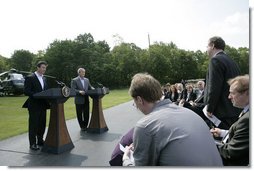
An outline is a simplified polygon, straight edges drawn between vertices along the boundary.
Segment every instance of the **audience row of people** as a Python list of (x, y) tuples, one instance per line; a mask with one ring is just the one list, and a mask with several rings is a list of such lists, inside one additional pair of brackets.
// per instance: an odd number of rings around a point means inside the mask
[(195, 100), (203, 95), (204, 95), (204, 91), (205, 83), (204, 81), (198, 81), (196, 85), (192, 83), (187, 83), (186, 85), (181, 83), (178, 83), (171, 85), (168, 83), (164, 86), (162, 88), (163, 90), (163, 94), (165, 99), (169, 99), (177, 104), (180, 104), (186, 102), (194, 102)]
[[(228, 83), (230, 86), (229, 98), (235, 107), (244, 109), (239, 116), (238, 121), (233, 124), (228, 131), (218, 128), (208, 128), (201, 118), (194, 112), (178, 105), (172, 102), (168, 99), (161, 98), (162, 94), (159, 88), (159, 82), (149, 74), (136, 74), (133, 78), (130, 89), (131, 95), (137, 108), (147, 116), (138, 121), (137, 125), (133, 128), (123, 137), (119, 143), (125, 146), (125, 153), (120, 150), (119, 144), (115, 148), (110, 161), (111, 166), (153, 166), (157, 165), (178, 166), (228, 166), (241, 165), (239, 166), (249, 165), (249, 75), (239, 76), (229, 80)], [(221, 137), (222, 141), (216, 145), (216, 140), (212, 138)], [(130, 160), (131, 151), (133, 151), (134, 162)]]

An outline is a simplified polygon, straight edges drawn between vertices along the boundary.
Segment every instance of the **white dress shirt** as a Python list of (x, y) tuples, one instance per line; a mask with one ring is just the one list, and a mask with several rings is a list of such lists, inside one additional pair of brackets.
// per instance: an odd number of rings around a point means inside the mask
[(43, 75), (41, 75), (36, 71), (35, 73), (41, 85), (42, 89), (44, 89), (44, 86)]

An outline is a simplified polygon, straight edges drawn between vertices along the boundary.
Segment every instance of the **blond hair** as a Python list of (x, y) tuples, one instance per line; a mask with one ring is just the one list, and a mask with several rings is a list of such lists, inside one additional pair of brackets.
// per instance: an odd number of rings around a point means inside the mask
[(238, 76), (234, 78), (228, 80), (228, 83), (230, 87), (233, 83), (234, 84), (236, 85), (235, 90), (240, 93), (242, 93), (248, 90), (249, 90), (249, 75), (245, 74), (247, 75), (239, 76)]

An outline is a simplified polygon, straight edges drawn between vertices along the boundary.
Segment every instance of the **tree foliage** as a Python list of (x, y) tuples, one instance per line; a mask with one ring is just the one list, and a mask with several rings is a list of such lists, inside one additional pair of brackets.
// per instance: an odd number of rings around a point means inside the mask
[(0, 73), (6, 71), (8, 68), (8, 58), (6, 58), (0, 55)]
[(11, 56), (10, 63), (11, 67), (12, 67), (18, 70), (25, 71), (30, 71), (30, 69), (31, 69), (33, 65), (32, 63), (35, 56), (35, 55), (27, 50), (16, 50), (15, 52), (14, 50), (14, 54)]
[[(133, 43), (126, 43), (121, 40), (111, 49), (106, 41), (95, 41), (91, 33), (79, 34), (74, 40), (54, 40), (45, 51), (40, 51), (35, 55), (25, 50), (21, 50), (15, 51), (10, 60), (10, 61), (0, 58), (0, 71), (11, 67), (20, 70), (34, 71), (34, 64), (39, 60), (45, 60), (48, 62), (47, 75), (51, 75), (64, 82), (69, 86), (70, 86), (71, 79), (77, 76), (77, 69), (83, 66), (86, 70), (86, 75), (95, 87), (100, 83), (108, 87), (113, 88), (125, 87), (129, 86), (132, 76), (139, 72), (146, 72), (151, 74), (163, 84), (168, 82), (173, 83), (180, 82), (181, 80), (205, 78), (209, 61), (206, 52), (196, 51), (196, 52), (180, 49), (172, 42), (168, 43), (156, 42), (147, 49), (142, 49)], [(240, 67), (242, 74), (249, 74), (249, 49), (245, 47), (239, 48), (237, 49), (226, 45), (226, 52)], [(7, 68), (3, 67), (7, 64)]]

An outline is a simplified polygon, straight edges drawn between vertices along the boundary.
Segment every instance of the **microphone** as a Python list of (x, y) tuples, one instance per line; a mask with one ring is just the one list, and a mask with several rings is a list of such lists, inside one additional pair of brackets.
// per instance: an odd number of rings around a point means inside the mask
[(102, 84), (98, 82), (97, 81), (97, 85), (101, 88), (105, 87), (102, 85), (104, 84)]
[(57, 84), (63, 87), (65, 86), (65, 83), (61, 82), (62, 81), (55, 80)]

